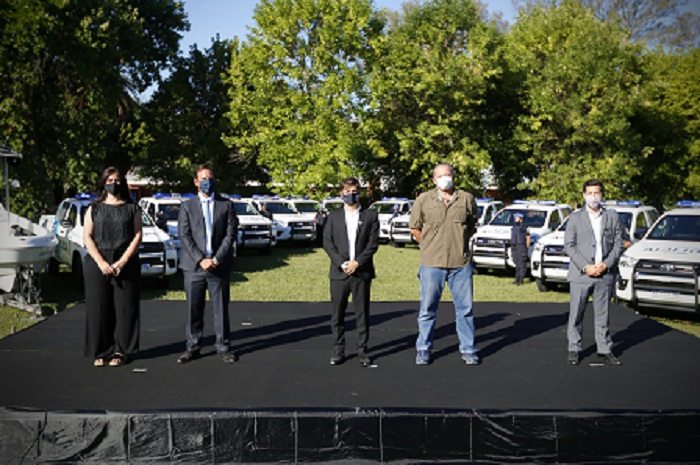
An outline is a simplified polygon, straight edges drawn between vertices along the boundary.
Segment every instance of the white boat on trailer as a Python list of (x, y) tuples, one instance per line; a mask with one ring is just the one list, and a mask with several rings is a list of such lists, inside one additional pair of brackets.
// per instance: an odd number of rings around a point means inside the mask
[[(9, 305), (38, 314), (41, 314), (39, 294), (38, 276), (53, 253), (58, 241), (51, 231), (16, 214), (9, 212), (7, 207), (0, 204), (0, 305)], [(21, 158), (7, 147), (0, 147), (0, 154), (4, 160), (5, 195), (7, 204), (9, 203), (8, 158)]]
[(37, 313), (40, 309), (38, 279), (38, 275), (52, 255), (57, 244), (57, 240), (51, 231), (15, 214), (6, 211), (4, 207), (0, 204), (0, 304), (13, 306)]

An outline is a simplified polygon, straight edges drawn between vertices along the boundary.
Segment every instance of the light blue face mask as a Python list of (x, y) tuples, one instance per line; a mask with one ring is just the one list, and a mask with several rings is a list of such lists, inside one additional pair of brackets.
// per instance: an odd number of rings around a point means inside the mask
[(199, 181), (199, 188), (202, 193), (210, 197), (215, 191), (216, 187), (216, 182), (214, 178), (207, 178)]

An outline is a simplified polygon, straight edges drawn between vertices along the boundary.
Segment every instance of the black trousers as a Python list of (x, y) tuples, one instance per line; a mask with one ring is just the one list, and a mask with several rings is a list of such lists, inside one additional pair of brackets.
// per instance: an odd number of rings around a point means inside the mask
[(206, 302), (206, 292), (209, 291), (213, 312), (214, 328), (216, 337), (215, 346), (218, 353), (229, 351), (230, 341), (230, 323), (228, 310), (230, 299), (230, 272), (209, 273), (198, 267), (196, 271), (184, 271), (184, 286), (187, 298), (188, 307), (186, 333), (186, 347), (188, 351), (200, 351), (204, 327), (204, 313)]
[(340, 280), (331, 280), (330, 287), (332, 308), (331, 323), (335, 353), (345, 354), (345, 316), (350, 294), (352, 296), (358, 333), (357, 351), (362, 353), (367, 351), (369, 335), (369, 316), (371, 280), (364, 280), (354, 276), (350, 276), (346, 279)]
[(512, 249), (512, 254), (513, 260), (516, 266), (516, 281), (521, 282), (525, 279), (527, 272), (528, 254), (526, 244), (515, 244)]
[(138, 257), (129, 261), (117, 277), (107, 277), (102, 274), (95, 261), (88, 254), (83, 262), (83, 268), (85, 287), (86, 309), (86, 325), (84, 355), (93, 358), (107, 358), (116, 353), (129, 354), (139, 351), (140, 328), (140, 266)]

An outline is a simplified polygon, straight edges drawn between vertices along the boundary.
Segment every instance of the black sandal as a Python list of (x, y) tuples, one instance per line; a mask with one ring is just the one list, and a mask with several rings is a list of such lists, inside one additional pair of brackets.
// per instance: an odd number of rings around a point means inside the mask
[(127, 363), (127, 359), (126, 355), (119, 353), (115, 353), (109, 362), (109, 366), (112, 367), (118, 367), (123, 365)]

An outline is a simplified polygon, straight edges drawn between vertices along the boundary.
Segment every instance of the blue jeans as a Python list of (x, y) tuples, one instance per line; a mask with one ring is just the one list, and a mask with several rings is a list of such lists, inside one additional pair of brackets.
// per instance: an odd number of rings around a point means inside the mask
[(447, 282), (452, 293), (456, 316), (456, 328), (459, 340), (459, 351), (464, 354), (475, 354), (477, 351), (474, 340), (474, 321), (472, 304), (473, 298), (473, 272), (471, 263), (459, 268), (438, 268), (421, 265), (419, 269), (420, 291), (420, 307), (418, 319), (419, 335), (416, 342), (417, 351), (432, 349), (437, 308), (446, 282)]

